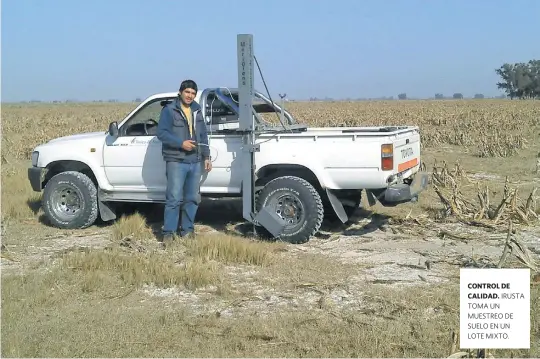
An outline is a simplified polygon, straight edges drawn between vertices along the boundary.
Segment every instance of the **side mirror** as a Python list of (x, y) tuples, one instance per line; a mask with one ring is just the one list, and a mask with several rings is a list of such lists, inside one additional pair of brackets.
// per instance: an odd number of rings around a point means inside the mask
[(112, 122), (109, 124), (109, 128), (108, 131), (111, 136), (116, 137), (119, 135), (119, 131), (117, 122), (115, 121), (116, 122)]

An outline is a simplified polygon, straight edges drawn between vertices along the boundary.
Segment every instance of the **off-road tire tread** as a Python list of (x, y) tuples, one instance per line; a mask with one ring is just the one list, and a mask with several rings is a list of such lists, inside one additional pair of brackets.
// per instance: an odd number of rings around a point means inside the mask
[[(98, 217), (99, 209), (98, 211), (97, 188), (93, 181), (86, 174), (76, 171), (64, 171), (53, 176), (48, 182), (44, 190), (42, 202), (42, 207), (51, 224), (58, 228), (69, 229), (84, 229), (94, 224)], [(51, 184), (56, 182), (62, 178), (79, 181), (82, 185), (81, 189), (89, 198), (89, 207), (84, 209), (84, 216), (78, 218), (69, 224), (66, 225), (57, 221), (50, 209), (49, 194)]]
[[(292, 181), (296, 182), (301, 186), (307, 188), (315, 203), (315, 208), (311, 208), (312, 211), (316, 213), (316, 217), (315, 224), (309, 232), (302, 232), (293, 237), (279, 237), (280, 240), (293, 244), (302, 244), (308, 242), (310, 238), (318, 232), (322, 224), (324, 217), (324, 211), (323, 202), (319, 193), (313, 186), (313, 185), (303, 178), (286, 175), (277, 177), (269, 181), (261, 191), (257, 193), (255, 198), (256, 208), (259, 209), (261, 205), (259, 202), (261, 196), (267, 189), (272, 187), (276, 183), (284, 181)], [(263, 230), (258, 232), (264, 232)], [(282, 187), (287, 187), (286, 185)]]

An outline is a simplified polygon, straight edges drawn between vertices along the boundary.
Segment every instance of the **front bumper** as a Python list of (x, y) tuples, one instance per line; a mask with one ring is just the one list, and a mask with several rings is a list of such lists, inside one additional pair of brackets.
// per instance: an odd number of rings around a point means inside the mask
[(34, 192), (41, 192), (43, 179), (45, 173), (45, 169), (44, 168), (36, 167), (29, 167), (28, 170), (28, 178), (32, 188)]
[(410, 184), (405, 183), (393, 184), (384, 189), (373, 191), (374, 190), (368, 191), (384, 206), (390, 207), (409, 202), (416, 202), (420, 193), (427, 188), (429, 181), (428, 173), (417, 173)]

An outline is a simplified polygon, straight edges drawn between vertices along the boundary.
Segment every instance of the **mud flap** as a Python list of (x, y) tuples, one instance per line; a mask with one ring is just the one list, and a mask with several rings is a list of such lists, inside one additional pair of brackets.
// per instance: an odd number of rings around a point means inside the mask
[(99, 213), (100, 217), (104, 222), (111, 221), (117, 218), (115, 209), (115, 205), (109, 202), (104, 202), (101, 200), (99, 192), (98, 193), (98, 205)]
[(371, 190), (366, 190), (366, 194), (368, 201), (368, 202), (370, 206), (374, 206), (377, 202), (377, 200)]
[(342, 203), (341, 202), (334, 194), (331, 189), (326, 189), (326, 192), (329, 200), (335, 212), (338, 217), (342, 222), (342, 223), (346, 223), (348, 221), (348, 217), (346, 213)]

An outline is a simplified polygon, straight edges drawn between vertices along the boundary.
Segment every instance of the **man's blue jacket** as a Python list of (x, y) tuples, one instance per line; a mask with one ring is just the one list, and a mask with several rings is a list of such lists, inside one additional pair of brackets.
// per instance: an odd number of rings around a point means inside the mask
[[(193, 136), (190, 136), (189, 126), (186, 118), (181, 109), (180, 97), (177, 97), (174, 101), (164, 106), (161, 112), (158, 124), (157, 137), (162, 143), (162, 153), (165, 161), (188, 162), (198, 162), (210, 157), (210, 151), (208, 145), (208, 135), (206, 126), (200, 105), (194, 101), (190, 105), (192, 113), (194, 129)], [(197, 145), (192, 151), (186, 151), (180, 147), (185, 140), (194, 140)]]

